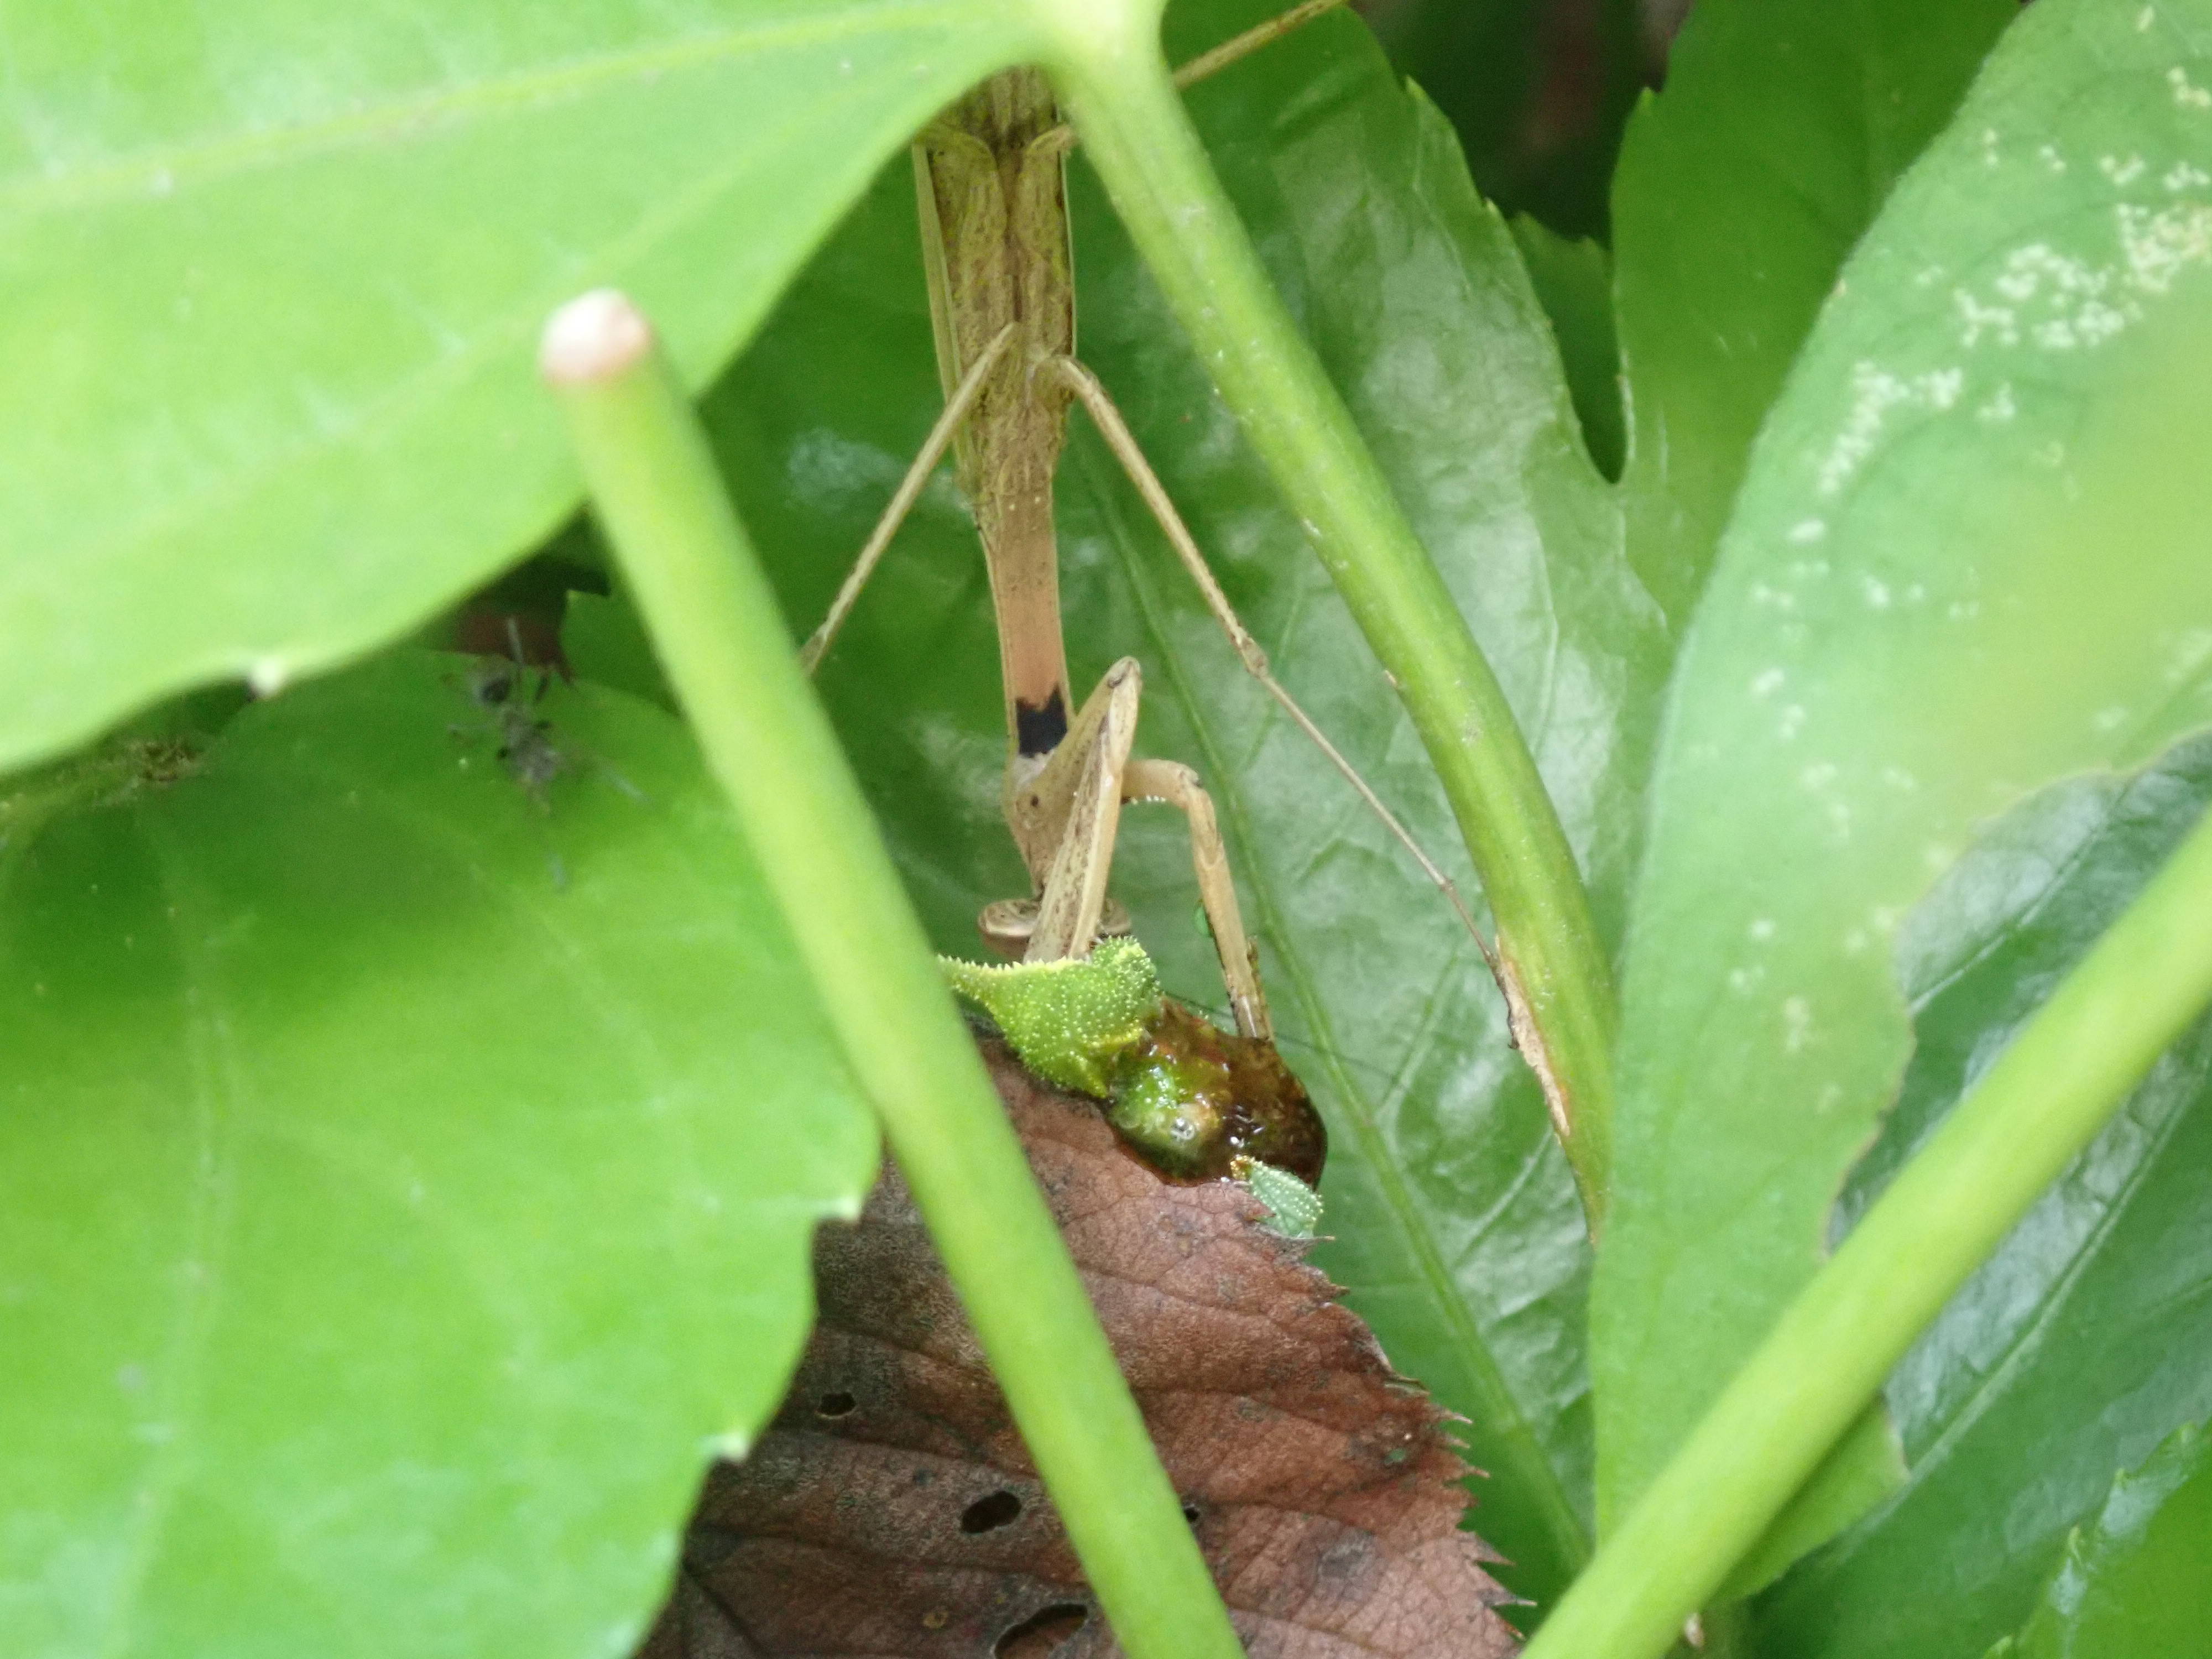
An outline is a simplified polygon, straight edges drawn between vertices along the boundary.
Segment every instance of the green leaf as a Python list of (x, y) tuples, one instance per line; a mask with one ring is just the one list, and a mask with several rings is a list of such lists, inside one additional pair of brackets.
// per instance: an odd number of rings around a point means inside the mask
[(1569, 240), (1534, 219), (1519, 215), (1510, 225), (1534, 290), (1553, 326), (1575, 409), (1595, 465), (1609, 478), (1620, 477), (1626, 441), (1613, 295), (1612, 258), (1607, 248), (1592, 240)]
[(2201, 1425), (2179, 1429), (2142, 1469), (2120, 1474), (2092, 1532), (2069, 1536), (2065, 1560), (2047, 1587), (2044, 1601), (2018, 1637), (1991, 1650), (1990, 1659), (2072, 1659), (2117, 1654), (2180, 1656), (2204, 1652), (2212, 1625), (2212, 1462)]
[[(1061, 477), (1062, 585), (1078, 689), (1126, 653), (1144, 663), (1147, 691), (1139, 752), (1188, 761), (1214, 792), (1287, 1053), (1331, 1121), (1327, 1261), (1401, 1368), (1467, 1416), (1470, 1458), (1489, 1470), (1474, 1523), (1514, 1560), (1522, 1594), (1553, 1595), (1585, 1549), (1589, 1449), (1580, 1331), (1587, 1247), (1571, 1183), (1479, 958), (1452, 914), (1337, 776), (1244, 675), (1104, 448), (1078, 419)], [(1632, 843), (1641, 732), (1662, 672), (1655, 611), (1626, 574), (1607, 491), (1584, 456), (1553, 343), (1504, 225), (1474, 197), (1448, 129), (1396, 83), (1354, 21), (1327, 19), (1194, 90), (1190, 102), (1232, 195), (1524, 712), (1580, 851), (1601, 878), (1600, 912), (1618, 924)], [(813, 266), (707, 406), (748, 518), (775, 568), (796, 634), (813, 627), (939, 406), (908, 179), (894, 168)], [(1118, 401), (1284, 679), (1437, 855), (1463, 872), (1451, 818), (1397, 702), (1117, 228), (1079, 155), (1072, 161), (1083, 351)], [(972, 955), (979, 907), (1025, 891), (1027, 878), (996, 812), (1006, 746), (988, 594), (971, 524), (941, 474), (887, 558), (819, 676), (823, 692), (939, 947)], [(1195, 926), (1188, 839), (1173, 814), (1152, 807), (1125, 814), (1115, 886), (1174, 993), (1220, 1007), (1212, 946)], [(1171, 55), (1186, 56), (1267, 12), (1262, 3), (1183, 9), (1170, 21)]]
[(196, 763), (143, 744), (76, 769), (40, 817), (12, 811), (0, 868), (0, 961), (10, 1092), (0, 1129), (0, 1342), (9, 1355), (0, 1474), (0, 1649), (18, 1656), (576, 1656), (625, 1652), (660, 1596), (708, 1455), (745, 1440), (774, 1409), (809, 1322), (808, 1238), (817, 1218), (854, 1212), (872, 1176), (875, 1144), (772, 907), (680, 726), (641, 702), (592, 689), (555, 690), (537, 709), (566, 763), (541, 795), (496, 758), (503, 732), (469, 693), (467, 660), (408, 652), (243, 712)]
[(2212, 635), (2212, 574), (2200, 538), (2212, 496), (2194, 441), (2212, 411), (2212, 335), (2201, 320), (2212, 240), (2211, 5), (2133, 8), (2047, 0), (2014, 25), (1952, 126), (1908, 176), (1853, 259), (1765, 427), (1674, 682), (1625, 977), (1618, 1205), (1593, 1304), (1603, 1517), (1621, 1514), (1819, 1261), (1832, 1193), (1894, 1091), (1907, 1048), (1905, 1012), (1887, 961), (1898, 922), (1982, 822), (2052, 776), (2141, 758), (2212, 714), (2203, 672)]
[(481, 0), (459, 9), (421, 0), (334, 11), (311, 0), (272, 0), (188, 17), (157, 0), (100, 0), (10, 17), (7, 136), (0, 140), (0, 228), (9, 295), (0, 321), (0, 422), (15, 435), (0, 465), (0, 767), (67, 748), (156, 696), (228, 676), (268, 689), (391, 640), (494, 572), (574, 506), (578, 488), (532, 361), (538, 331), (554, 304), (590, 286), (617, 283), (641, 300), (695, 381), (717, 371), (885, 155), (949, 96), (1026, 49), (1021, 10), (979, 0), (693, 0), (679, 7)]
[(1602, 235), (1606, 228), (1607, 189), (1623, 127), (1645, 76), (1661, 67), (1644, 27), (1646, 8), (1632, 0), (1596, 0), (1566, 9), (1539, 0), (1395, 0), (1365, 9), (1395, 65), (1435, 99), (1461, 137), (1480, 188), (1511, 213), (1527, 212), (1574, 237)]
[[(2069, 1528), (2094, 1515), (2115, 1467), (2140, 1462), (2175, 1425), (2212, 1413), (2212, 1227), (2202, 1175), (2212, 1160), (2212, 1024), (2172, 1052), (1921, 1341), (1892, 1380), (1887, 1398), (1912, 1464), (1909, 1485), (1888, 1506), (1790, 1575), (1758, 1604), (1763, 1646), (1810, 1659), (1974, 1653), (2019, 1625)], [(2008, 816), (1960, 861), (1906, 925), (1899, 953), (1914, 1010), (1915, 1051), (1897, 1109), (1845, 1193), (1844, 1218), (1857, 1216), (2212, 803), (2212, 744), (2198, 738), (2135, 779), (2088, 778), (2057, 785)], [(2181, 1651), (2147, 1645), (2111, 1652)]]
[(1847, 256), (1904, 170), (1950, 117), (1990, 45), (2019, 9), (2016, 0), (1700, 0), (1672, 46), (1665, 92), (1645, 99), (1628, 125), (1613, 187), (1617, 309), (1623, 359), (1634, 387), (1626, 490), (1632, 561), (1678, 626), (1686, 623), (1709, 570), (1756, 432)]

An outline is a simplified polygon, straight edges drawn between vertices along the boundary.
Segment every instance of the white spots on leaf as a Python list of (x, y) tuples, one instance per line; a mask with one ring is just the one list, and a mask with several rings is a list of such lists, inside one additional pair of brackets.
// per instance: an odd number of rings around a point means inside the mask
[(2101, 734), (2109, 734), (2118, 730), (2126, 720), (2129, 711), (2124, 706), (2112, 705), (2099, 710), (2093, 716), (2091, 721), (2092, 729)]
[(1979, 136), (1984, 165), (1990, 167), (2000, 166), (1999, 135), (1995, 128), (1984, 126)]
[(175, 185), (174, 175), (171, 169), (165, 167), (155, 169), (149, 182), (149, 192), (155, 198), (164, 198), (172, 194)]
[(1871, 361), (1862, 360), (1852, 365), (1852, 407), (1818, 471), (1817, 488), (1823, 496), (1835, 496), (1873, 452), (1893, 410), (1917, 408), (1942, 412), (1955, 404), (1964, 387), (1964, 371), (1955, 368), (1929, 371), (1909, 378), (1885, 369)]
[(1770, 918), (1762, 917), (1753, 920), (1747, 929), (1747, 935), (1753, 942), (1763, 943), (1769, 941), (1773, 938), (1776, 931), (1775, 922)]
[(2198, 678), (2212, 657), (2212, 630), (2193, 629), (2184, 631), (2177, 639), (2162, 671), (2162, 678), (2169, 686), (2179, 687)]
[(1756, 698), (1764, 699), (1779, 689), (1786, 682), (1786, 673), (1778, 666), (1771, 666), (1754, 676), (1748, 685), (1752, 694)]
[(1818, 793), (1832, 787), (1838, 775), (1838, 768), (1832, 763), (1817, 763), (1805, 767), (1799, 772), (1800, 785), (1808, 792)]
[(1842, 941), (1842, 950), (1846, 956), (1855, 956), (1863, 952), (1869, 943), (1868, 934), (1864, 929), (1854, 928), (1846, 933)]
[(2118, 238), (2131, 286), (2147, 295), (2164, 296), (2182, 271), (2212, 258), (2212, 207), (2201, 203), (2175, 204), (2154, 211), (2138, 204), (2117, 204), (2115, 212)]
[(1793, 996), (1785, 1000), (1781, 1006), (1784, 1053), (1796, 1054), (1803, 1049), (1811, 1040), (1813, 1030), (1812, 1009), (1808, 1000), (1802, 996)]
[(1966, 289), (1954, 289), (1954, 300), (1963, 323), (1960, 343), (1967, 349), (1977, 346), (1986, 331), (2001, 346), (2016, 345), (2019, 337), (2015, 312), (2012, 307), (1984, 303)]
[(2048, 243), (2036, 242), (2014, 250), (2007, 258), (2003, 270), (1991, 284), (2001, 296), (2017, 304), (2025, 304), (2041, 296), (2049, 300), (2100, 296), (2109, 284), (2111, 273), (2052, 249)]
[(2154, 6), (2146, 4), (2141, 8), (2136, 16), (2136, 27), (2138, 33), (2148, 33), (2155, 22), (2156, 14)]
[(1978, 419), (1989, 423), (2002, 423), (2013, 420), (2018, 411), (2011, 383), (2007, 381), (2000, 384), (1994, 392), (1975, 411)]
[(2073, 317), (2050, 319), (2036, 325), (2033, 336), (2036, 345), (2049, 350), (2070, 350), (2078, 346), (2094, 346), (2124, 330), (2129, 319), (2123, 313), (2099, 300), (2085, 303)]
[(2166, 77), (2176, 106), (2199, 111), (2212, 111), (2212, 91), (2197, 86), (2191, 82), (2185, 69), (2177, 65), (2168, 70)]
[(1795, 610), (1796, 604), (1796, 595), (1788, 590), (1761, 583), (1753, 583), (1748, 591), (1747, 597), (1754, 605), (1785, 611)]
[(256, 659), (248, 667), (246, 678), (249, 687), (256, 697), (269, 698), (281, 691), (289, 682), (290, 672), (288, 664), (280, 657), (270, 655)]
[(1918, 788), (1918, 781), (1913, 774), (1903, 768), (1893, 764), (1884, 768), (1880, 775), (1883, 783), (1900, 792), (1911, 792)]
[(2124, 161), (2111, 155), (2100, 157), (2099, 168), (2113, 185), (2124, 187), (2143, 173), (2148, 165), (2140, 154), (2130, 154)]
[(1730, 970), (1727, 977), (1728, 988), (1738, 995), (1749, 994), (1765, 978), (1765, 969), (1753, 967), (1738, 967)]
[(1820, 519), (1802, 520), (1787, 532), (1787, 538), (1791, 544), (1804, 544), (1820, 542), (1827, 532), (1826, 522)]
[(1793, 741), (1803, 728), (1807, 713), (1802, 705), (1791, 704), (1782, 708), (1777, 726), (1777, 735), (1780, 740), (1785, 742)]
[(2047, 169), (2055, 174), (2063, 174), (2068, 169), (2068, 164), (2055, 145), (2046, 143), (2039, 147), (2038, 155)]
[(1862, 594), (1869, 608), (1878, 611), (1888, 609), (1892, 603), (1892, 592), (1887, 584), (1871, 575), (1863, 575), (1862, 579)]
[(2212, 185), (2212, 174), (2185, 161), (2178, 162), (2163, 175), (2160, 183), (2169, 193), (2179, 193), (2186, 190)]

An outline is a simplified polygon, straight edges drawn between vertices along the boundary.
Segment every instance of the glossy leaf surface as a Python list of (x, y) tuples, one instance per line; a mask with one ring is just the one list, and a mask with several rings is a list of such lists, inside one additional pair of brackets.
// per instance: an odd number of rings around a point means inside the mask
[[(2020, 1626), (2072, 1527), (2092, 1521), (2115, 1468), (2139, 1464), (2178, 1425), (2212, 1413), (2212, 1217), (2204, 1203), (2203, 1172), (2212, 1159), (2212, 1030), (2203, 1026), (2172, 1052), (1925, 1336), (1895, 1375), (1887, 1395), (1911, 1467), (1908, 1486), (1893, 1502), (1785, 1578), (1758, 1605), (1760, 1632), (1774, 1650), (1819, 1659), (1973, 1653)], [(1961, 860), (1908, 923), (1900, 950), (1917, 1045), (1895, 1113), (1845, 1194), (1845, 1218), (1861, 1212), (2212, 803), (2212, 744), (2197, 739), (2133, 780), (2084, 779), (2057, 786), (2009, 816)]]
[(2178, 1431), (2142, 1469), (2121, 1474), (2094, 1527), (2069, 1538), (2065, 1561), (2047, 1586), (2043, 1603), (2016, 1639), (1992, 1650), (1990, 1659), (2084, 1659), (2113, 1654), (2163, 1655), (2179, 1659), (2212, 1649), (2212, 1574), (2204, 1571), (2212, 1556), (2212, 1463), (2201, 1425)]
[[(1060, 478), (1063, 586), (1078, 689), (1126, 652), (1141, 659), (1148, 688), (1139, 750), (1195, 764), (1216, 797), (1289, 1055), (1330, 1118), (1329, 1221), (1340, 1240), (1321, 1256), (1399, 1365), (1468, 1418), (1469, 1459), (1491, 1470), (1474, 1520), (1516, 1563), (1516, 1589), (1547, 1596), (1561, 1584), (1587, 1525), (1588, 1422), (1579, 1337), (1586, 1248), (1571, 1182), (1478, 957), (1453, 915), (1345, 786), (1245, 677), (1107, 453), (1079, 422)], [(1554, 349), (1505, 226), (1474, 198), (1448, 129), (1396, 83), (1356, 22), (1328, 19), (1194, 91), (1191, 105), (1241, 210), (1522, 708), (1610, 921), (1620, 916), (1642, 738), (1623, 705), (1650, 709), (1662, 669), (1656, 613), (1626, 574), (1608, 494), (1583, 455)], [(817, 618), (939, 405), (908, 179), (895, 167), (708, 404), (726, 461), (800, 633)], [(1465, 866), (1419, 745), (1327, 581), (1119, 234), (1079, 156), (1073, 163), (1082, 350), (1116, 398), (1287, 684), (1450, 868)], [(945, 477), (933, 486), (822, 672), (822, 685), (927, 920), (946, 948), (973, 953), (975, 912), (1026, 880), (995, 812), (1005, 746), (987, 589), (971, 528)], [(1195, 924), (1187, 836), (1162, 808), (1127, 813), (1115, 885), (1173, 991), (1219, 1006), (1218, 972)], [(1264, 14), (1265, 6), (1204, 6), (1171, 17), (1170, 47), (1183, 56)]]
[(504, 732), (467, 689), (468, 659), (407, 653), (244, 712), (195, 763), (137, 750), (74, 774), (71, 788), (13, 798), (0, 878), (0, 959), (9, 1081), (0, 1147), (0, 1343), (9, 1354), (0, 1470), (0, 1647), (11, 1656), (255, 1659), (261, 1656), (580, 1656), (622, 1651), (661, 1595), (696, 1482), (714, 1449), (744, 1440), (773, 1413), (810, 1318), (807, 1247), (817, 1218), (854, 1214), (874, 1171), (874, 1135), (809, 999), (793, 951), (682, 729), (659, 711), (609, 692), (554, 690), (539, 709), (564, 764), (540, 795), (495, 758)]
[(77, 743), (152, 696), (226, 677), (268, 687), (380, 645), (492, 574), (575, 502), (573, 469), (532, 367), (538, 332), (555, 304), (595, 284), (623, 285), (651, 312), (685, 371), (702, 380), (720, 366), (878, 162), (939, 104), (1024, 48), (1020, 9), (976, 0), (679, 0), (672, 5), (402, 3), (355, 9), (284, 0), (187, 13), (154, 0), (12, 13), (0, 35), (10, 70), (0, 103), (0, 425), (11, 433), (0, 472), (0, 767)]
[(2192, 436), (2205, 422), (2212, 334), (2201, 322), (2212, 242), (2212, 12), (2201, 3), (2132, 9), (2056, 0), (2023, 14), (1944, 136), (1903, 183), (1853, 260), (1765, 429), (1674, 683), (1625, 978), (1618, 1205), (1594, 1304), (1602, 1516), (1622, 1512), (1820, 1259), (1832, 1196), (1902, 1073), (1908, 1026), (1889, 962), (1898, 922), (1978, 825), (2048, 778), (2094, 764), (2135, 762), (2212, 714), (2203, 677), (2212, 635), (2212, 568), (2201, 552), (2208, 493)]

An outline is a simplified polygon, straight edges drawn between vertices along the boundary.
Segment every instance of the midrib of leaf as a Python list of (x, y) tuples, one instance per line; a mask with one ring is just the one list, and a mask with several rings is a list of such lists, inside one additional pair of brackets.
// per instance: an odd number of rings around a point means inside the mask
[[(600, 247), (591, 263), (514, 301), (504, 320), (489, 321), (473, 331), (465, 344), (394, 382), (391, 391), (369, 401), (350, 422), (324, 422), (305, 440), (271, 453), (255, 465), (232, 470), (215, 489), (173, 494), (161, 510), (82, 549), (77, 562), (55, 574), (74, 583), (84, 563), (100, 565), (125, 550), (164, 535), (173, 522), (253, 496), (267, 482), (310, 457), (329, 453), (404, 422), (419, 409), (480, 372), (486, 362), (507, 350), (519, 350), (538, 331), (555, 306), (591, 283), (592, 274), (628, 265), (646, 248), (707, 211), (750, 162), (742, 156), (704, 175), (689, 190), (669, 196), (663, 208), (642, 219), (629, 233)], [(820, 105), (799, 112), (773, 131), (775, 138), (819, 118)], [(236, 666), (228, 660), (214, 665), (217, 672)]]
[(351, 111), (344, 115), (227, 137), (149, 149), (46, 176), (0, 185), (0, 213), (39, 214), (174, 191), (251, 170), (420, 133), (429, 124), (471, 114), (575, 99), (605, 87), (783, 46), (811, 45), (960, 21), (975, 15), (972, 0), (887, 0), (886, 4), (849, 7), (834, 16), (750, 23), (647, 48), (596, 55), (580, 61), (445, 85)]
[[(1253, 896), (1259, 929), (1274, 943), (1273, 981), (1290, 987), (1358, 1143), (1363, 1160), (1382, 1193), (1394, 1231), (1462, 1360), (1485, 1429), (1517, 1451), (1517, 1467), (1511, 1470), (1530, 1506), (1542, 1514), (1553, 1542), (1572, 1565), (1588, 1557), (1582, 1527), (1547, 1454), (1538, 1441), (1430, 1234), (1380, 1128), (1373, 1104), (1341, 1060), (1341, 1049), (1292, 927), (1261, 862), (1247, 855), (1241, 864), (1242, 887)], [(1162, 610), (1125, 527), (1121, 503), (1110, 489), (1092, 492), (1153, 649), (1201, 755), (1200, 774), (1233, 845), (1248, 849), (1259, 845), (1238, 773), (1221, 750), (1164, 623)], [(1271, 704), (1264, 723), (1276, 718)]]

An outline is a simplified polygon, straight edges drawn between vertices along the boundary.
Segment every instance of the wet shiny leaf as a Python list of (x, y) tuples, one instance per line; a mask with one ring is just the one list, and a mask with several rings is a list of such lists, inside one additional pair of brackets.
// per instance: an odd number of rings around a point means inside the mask
[[(2070, 1528), (2092, 1522), (2115, 1469), (2142, 1462), (2176, 1426), (2212, 1414), (2212, 1212), (2205, 1203), (2203, 1170), (2212, 1164), (2212, 1027), (2202, 1026), (2166, 1056), (2103, 1133), (2039, 1203), (1910, 1354), (1887, 1395), (1910, 1462), (1909, 1483), (1894, 1500), (1784, 1578), (1758, 1606), (1759, 1628), (1775, 1650), (1813, 1659), (1911, 1659), (1980, 1650), (2022, 1623)], [(1896, 1111), (1845, 1194), (1846, 1218), (1863, 1209), (2212, 802), (2212, 744), (2197, 739), (2133, 780), (2085, 779), (2056, 787), (2009, 816), (1958, 864), (1907, 926), (1900, 953), (1914, 1009), (1916, 1050)]]

